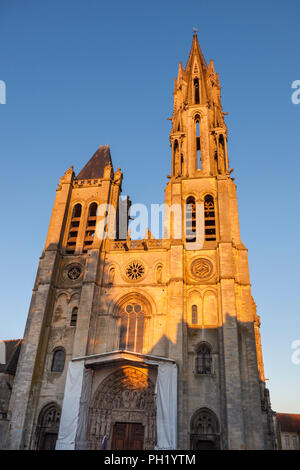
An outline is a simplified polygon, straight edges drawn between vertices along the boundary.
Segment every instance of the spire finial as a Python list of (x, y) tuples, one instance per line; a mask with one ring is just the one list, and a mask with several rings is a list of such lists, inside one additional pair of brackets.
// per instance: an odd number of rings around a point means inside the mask
[(196, 35), (197, 35), (198, 29), (199, 28), (193, 27), (193, 34)]

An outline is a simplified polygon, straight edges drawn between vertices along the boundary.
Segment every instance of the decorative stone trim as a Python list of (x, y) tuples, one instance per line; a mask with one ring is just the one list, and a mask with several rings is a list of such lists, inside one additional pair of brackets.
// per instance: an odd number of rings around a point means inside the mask
[(211, 261), (205, 258), (198, 258), (193, 261), (192, 262), (190, 266), (190, 270), (193, 277), (196, 278), (203, 280), (209, 279), (212, 276), (213, 272), (213, 265)]
[(137, 260), (133, 260), (129, 262), (125, 268), (125, 270), (126, 278), (131, 281), (139, 281), (144, 277), (145, 273), (145, 267), (143, 263), (141, 261)]
[(69, 281), (73, 282), (77, 281), (82, 277), (83, 273), (83, 269), (80, 263), (72, 263), (65, 266), (63, 274), (64, 278)]
[(101, 187), (102, 185), (102, 180), (100, 179), (90, 179), (88, 180), (74, 180), (73, 183), (73, 187), (76, 188), (81, 188), (93, 186)]

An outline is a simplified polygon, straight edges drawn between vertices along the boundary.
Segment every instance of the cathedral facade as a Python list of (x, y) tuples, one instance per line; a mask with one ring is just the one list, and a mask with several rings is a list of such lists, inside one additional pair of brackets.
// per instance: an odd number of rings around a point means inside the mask
[[(123, 175), (120, 169), (114, 170), (109, 147), (101, 146), (77, 176), (71, 166), (59, 181), (45, 246), (39, 264), (8, 412), (9, 423), (5, 448), (14, 449), (274, 449), (273, 415), (265, 382), (259, 329), (260, 321), (251, 293), (247, 251), (240, 238), (236, 188), (229, 164), (227, 148), (227, 132), (221, 102), (219, 78), (212, 61), (207, 67), (195, 33), (186, 68), (180, 63), (174, 91), (174, 106), (170, 139), (172, 151), (171, 170), (165, 192), (165, 208), (179, 208), (183, 231), (178, 237), (178, 218), (171, 212), (162, 239), (154, 238), (148, 230), (143, 240), (132, 240), (128, 229), (130, 200), (120, 199)], [(106, 236), (112, 227), (116, 227), (114, 236)], [(105, 213), (99, 213), (99, 206), (108, 208)]]

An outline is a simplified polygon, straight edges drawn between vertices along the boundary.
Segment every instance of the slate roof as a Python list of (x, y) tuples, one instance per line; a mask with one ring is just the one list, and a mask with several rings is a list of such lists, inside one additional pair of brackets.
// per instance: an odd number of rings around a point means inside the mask
[(0, 364), (0, 372), (2, 372), (10, 374), (15, 375), (16, 370), (19, 356), (22, 342), (22, 339), (18, 339), (14, 340), (6, 340), (2, 341), (5, 345), (5, 356), (6, 354), (5, 364)]
[(276, 417), (280, 424), (281, 430), (283, 432), (291, 432), (300, 433), (300, 414), (277, 413), (276, 413)]
[(99, 148), (77, 176), (77, 180), (90, 179), (94, 179), (103, 178), (104, 172), (104, 168), (108, 165), (112, 163), (109, 146), (105, 145), (106, 146), (100, 146)]

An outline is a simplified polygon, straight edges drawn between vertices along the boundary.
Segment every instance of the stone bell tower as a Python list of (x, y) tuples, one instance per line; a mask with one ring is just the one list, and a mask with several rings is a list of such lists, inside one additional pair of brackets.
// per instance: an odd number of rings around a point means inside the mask
[[(55, 355), (59, 364), (63, 360), (63, 366), (73, 357), (81, 356), (88, 353), (89, 345), (90, 325), (93, 321), (92, 306), (97, 286), (96, 280), (98, 271), (102, 277), (101, 267), (103, 260), (101, 255), (102, 241), (96, 234), (96, 226), (99, 219), (97, 207), (101, 205), (117, 209), (123, 176), (120, 170), (114, 171), (111, 158), (109, 145), (100, 147), (80, 172), (75, 176), (72, 165), (59, 180), (45, 245), (40, 259), (27, 320), (22, 347), (10, 403), (9, 415), (10, 421), (6, 444), (7, 448), (18, 449), (41, 448), (41, 441), (46, 449), (54, 446), (51, 440), (58, 430), (60, 412), (59, 407), (63, 398), (66, 375), (66, 366), (60, 373), (53, 359)], [(42, 430), (44, 426), (38, 415), (41, 406), (46, 412), (48, 421), (53, 418), (52, 427), (46, 435)]]
[[(174, 107), (170, 138), (172, 151), (171, 170), (165, 192), (165, 231), (163, 239), (154, 239), (149, 229), (143, 240), (132, 240), (128, 228), (128, 207), (131, 201), (120, 198), (122, 178), (121, 170), (114, 171), (108, 146), (101, 146), (76, 177), (72, 166), (59, 181), (45, 246), (40, 260), (9, 408), (9, 424), (6, 447), (10, 449), (102, 449), (105, 441), (108, 450), (135, 449), (272, 449), (274, 445), (273, 415), (265, 382), (259, 329), (260, 321), (251, 293), (247, 251), (240, 238), (236, 185), (231, 175), (227, 149), (227, 132), (221, 102), (219, 78), (212, 62), (207, 67), (195, 33), (186, 68), (180, 63), (174, 91)], [(119, 224), (114, 235), (110, 230), (123, 212), (124, 223)]]
[[(177, 279), (174, 297), (181, 294), (184, 300), (182, 323), (177, 320), (182, 336), (182, 370), (179, 383), (182, 388), (181, 402), (182, 410), (179, 414), (179, 439), (191, 448), (205, 447), (208, 442), (204, 435), (210, 433), (196, 408), (213, 410), (218, 419), (210, 432), (216, 435), (222, 429), (219, 444), (215, 438), (213, 445), (231, 449), (273, 448), (274, 443), (271, 410), (264, 376), (259, 329), (259, 319), (251, 293), (247, 251), (240, 238), (239, 220), (236, 187), (229, 164), (227, 148), (227, 130), (222, 109), (219, 76), (215, 72), (213, 61), (207, 66), (195, 34), (185, 70), (180, 62), (174, 89), (174, 105), (170, 138), (172, 153), (171, 176), (165, 192), (165, 201), (167, 206), (182, 205), (183, 240), (178, 240), (175, 223), (170, 225), (171, 250), (176, 251), (178, 271), (172, 275)], [(204, 226), (198, 240), (197, 224)], [(207, 374), (203, 368), (206, 353), (207, 358)]]

